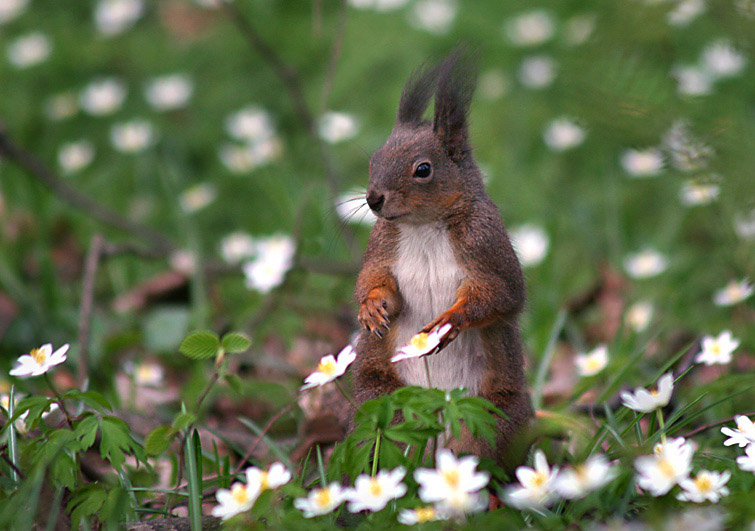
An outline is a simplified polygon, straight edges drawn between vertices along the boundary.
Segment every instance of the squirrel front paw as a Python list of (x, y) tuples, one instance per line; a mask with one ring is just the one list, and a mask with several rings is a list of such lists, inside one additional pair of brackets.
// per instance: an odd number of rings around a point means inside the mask
[(382, 339), (383, 335), (383, 329), (390, 330), (389, 322), (388, 301), (379, 297), (368, 297), (361, 302), (358, 316), (358, 320), (362, 326)]
[(450, 325), (451, 329), (441, 338), (437, 348), (437, 352), (443, 349), (449, 344), (458, 336), (463, 327), (464, 320), (459, 313), (452, 311), (446, 311), (440, 315), (422, 329), (421, 332), (425, 333), (429, 333), (433, 330), (439, 329), (446, 325)]

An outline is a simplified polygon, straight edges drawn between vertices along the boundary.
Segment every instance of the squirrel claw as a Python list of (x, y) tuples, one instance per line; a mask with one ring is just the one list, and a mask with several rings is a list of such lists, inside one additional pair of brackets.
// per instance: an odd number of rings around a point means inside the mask
[(377, 337), (381, 339), (383, 338), (383, 334), (382, 333), (378, 328), (373, 328), (372, 331)]

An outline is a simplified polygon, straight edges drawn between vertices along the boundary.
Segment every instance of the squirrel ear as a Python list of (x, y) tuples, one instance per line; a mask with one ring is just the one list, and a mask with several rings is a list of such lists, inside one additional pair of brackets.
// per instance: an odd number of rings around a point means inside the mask
[(428, 106), (430, 100), (436, 87), (438, 74), (438, 66), (424, 64), (413, 72), (402, 91), (397, 114), (397, 124), (418, 124), (422, 122), (424, 112)]
[(433, 128), (452, 159), (457, 161), (469, 150), (467, 118), (476, 83), (477, 73), (476, 63), (467, 51), (463, 49), (457, 49), (449, 55), (439, 67), (438, 84), (435, 100), (435, 108)]

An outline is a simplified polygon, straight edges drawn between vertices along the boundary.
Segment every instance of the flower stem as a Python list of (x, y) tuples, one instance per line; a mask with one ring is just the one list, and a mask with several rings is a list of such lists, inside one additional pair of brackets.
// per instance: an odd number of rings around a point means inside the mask
[(57, 403), (64, 415), (68, 425), (73, 430), (73, 425), (71, 417), (67, 410), (62, 397), (49, 376), (49, 373), (45, 372), (43, 376), (48, 386), (55, 396)]
[(355, 409), (359, 409), (357, 405), (354, 401), (348, 394), (337, 379), (333, 381), (336, 386), (341, 393), (349, 402)]
[(428, 356), (424, 356), (423, 359), (428, 388), (433, 388), (430, 375), (430, 370), (429, 365)]
[(379, 454), (381, 439), (381, 432), (378, 428), (376, 435), (375, 445), (373, 458), (372, 471), (371, 476), (374, 477), (376, 476), (378, 468)]
[(659, 407), (656, 411), (658, 421), (659, 425), (659, 429), (661, 432), (661, 440), (662, 444), (665, 444), (666, 442), (665, 426), (662, 411)]

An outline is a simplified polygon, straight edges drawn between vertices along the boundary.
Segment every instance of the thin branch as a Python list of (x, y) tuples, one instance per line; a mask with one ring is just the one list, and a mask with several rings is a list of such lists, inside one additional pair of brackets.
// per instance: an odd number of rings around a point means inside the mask
[(84, 383), (88, 377), (89, 345), (89, 331), (91, 323), (94, 294), (94, 288), (99, 261), (104, 247), (104, 239), (101, 234), (97, 233), (91, 238), (90, 248), (86, 260), (83, 280), (82, 297), (80, 309), (79, 328), (79, 334), (78, 338), (80, 350), (78, 364), (78, 377), (80, 389), (84, 387)]
[(685, 438), (689, 438), (707, 430), (733, 421), (737, 417), (741, 415), (748, 417), (755, 415), (755, 411), (745, 413), (737, 414), (730, 417), (725, 418), (721, 420), (700, 426), (688, 432), (684, 436)]
[(347, 15), (347, 0), (340, 0), (339, 7), (337, 26), (332, 42), (330, 54), (325, 78), (323, 82), (321, 102), (321, 111), (327, 110), (329, 96), (332, 88), (338, 64), (346, 31)]
[(280, 418), (292, 409), (294, 402), (290, 403), (273, 416), (262, 429), (253, 444), (244, 456), (239, 462), (236, 467), (234, 474), (240, 473), (244, 465), (250, 458), (265, 435)]
[(21, 480), (26, 480), (25, 476), (21, 470), (15, 465), (5, 452), (4, 449), (0, 455), (5, 462), (12, 468)]

